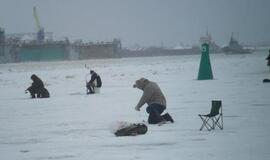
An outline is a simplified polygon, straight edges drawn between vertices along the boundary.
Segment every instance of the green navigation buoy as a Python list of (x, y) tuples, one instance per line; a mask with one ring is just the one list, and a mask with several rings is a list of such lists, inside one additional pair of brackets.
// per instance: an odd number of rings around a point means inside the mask
[(209, 54), (209, 45), (207, 43), (203, 43), (205, 44), (202, 44), (201, 50), (202, 54), (201, 55), (200, 66), (198, 76), (198, 80), (206, 80), (213, 79), (213, 77), (211, 65)]

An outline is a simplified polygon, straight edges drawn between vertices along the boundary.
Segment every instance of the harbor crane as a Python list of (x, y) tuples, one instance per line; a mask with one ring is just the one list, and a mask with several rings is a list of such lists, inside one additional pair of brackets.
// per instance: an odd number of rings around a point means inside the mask
[(37, 12), (37, 10), (35, 6), (33, 8), (33, 15), (36, 23), (37, 31), (37, 40), (42, 42), (42, 40), (43, 42), (45, 38), (45, 34), (44, 29), (45, 28), (41, 27), (39, 19)]

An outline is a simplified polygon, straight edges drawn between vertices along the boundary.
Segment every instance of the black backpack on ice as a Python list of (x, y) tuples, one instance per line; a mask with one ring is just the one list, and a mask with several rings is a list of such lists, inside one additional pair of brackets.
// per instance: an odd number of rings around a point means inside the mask
[(117, 136), (134, 136), (144, 134), (148, 131), (148, 129), (146, 125), (142, 123), (136, 123), (138, 124), (132, 123), (134, 124), (130, 124), (130, 125), (123, 128), (117, 130), (114, 134)]
[(263, 82), (264, 83), (270, 82), (270, 79), (264, 79)]

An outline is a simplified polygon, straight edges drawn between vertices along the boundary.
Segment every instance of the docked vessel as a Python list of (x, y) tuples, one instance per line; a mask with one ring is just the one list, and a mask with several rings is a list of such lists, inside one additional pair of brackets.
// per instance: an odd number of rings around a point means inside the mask
[(35, 33), (19, 33), (5, 34), (5, 30), (2, 28), (0, 28), (0, 63), (20, 62), (37, 61), (45, 61), (68, 60), (78, 60), (82, 59), (103, 58), (117, 58), (120, 56), (121, 42), (118, 38), (111, 41), (103, 42), (91, 42), (85, 43), (81, 40), (74, 42), (69, 42), (68, 38), (61, 40), (53, 40), (53, 32), (45, 32), (44, 28), (40, 24), (38, 16), (36, 7), (33, 8), (33, 13), (36, 24), (37, 32)]
[(231, 54), (247, 54), (252, 53), (252, 50), (250, 49), (244, 49), (242, 45), (239, 44), (238, 40), (237, 40), (233, 37), (233, 33), (230, 39), (229, 45), (222, 48), (222, 50), (224, 53)]

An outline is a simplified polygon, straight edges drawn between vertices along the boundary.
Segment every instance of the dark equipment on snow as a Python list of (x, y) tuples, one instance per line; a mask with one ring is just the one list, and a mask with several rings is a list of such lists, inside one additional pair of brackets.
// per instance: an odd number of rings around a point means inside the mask
[(267, 62), (267, 66), (269, 66), (270, 68), (270, 51), (269, 49), (269, 53), (267, 57), (266, 58)]
[(137, 124), (134, 123), (130, 125), (125, 127), (118, 130), (114, 133), (116, 137), (117, 136), (133, 136), (145, 134), (148, 130), (147, 126), (146, 125), (142, 123), (139, 123)]
[[(215, 129), (216, 126), (222, 130), (223, 130), (223, 120), (222, 105), (222, 101), (218, 100), (212, 100), (212, 107), (210, 113), (206, 115), (203, 115), (199, 114), (199, 116), (201, 119), (203, 123), (200, 129), (201, 130), (205, 127), (208, 131), (212, 131), (210, 130)], [(210, 123), (209, 121), (210, 119)]]
[(270, 82), (270, 79), (264, 79), (263, 82), (264, 83)]

